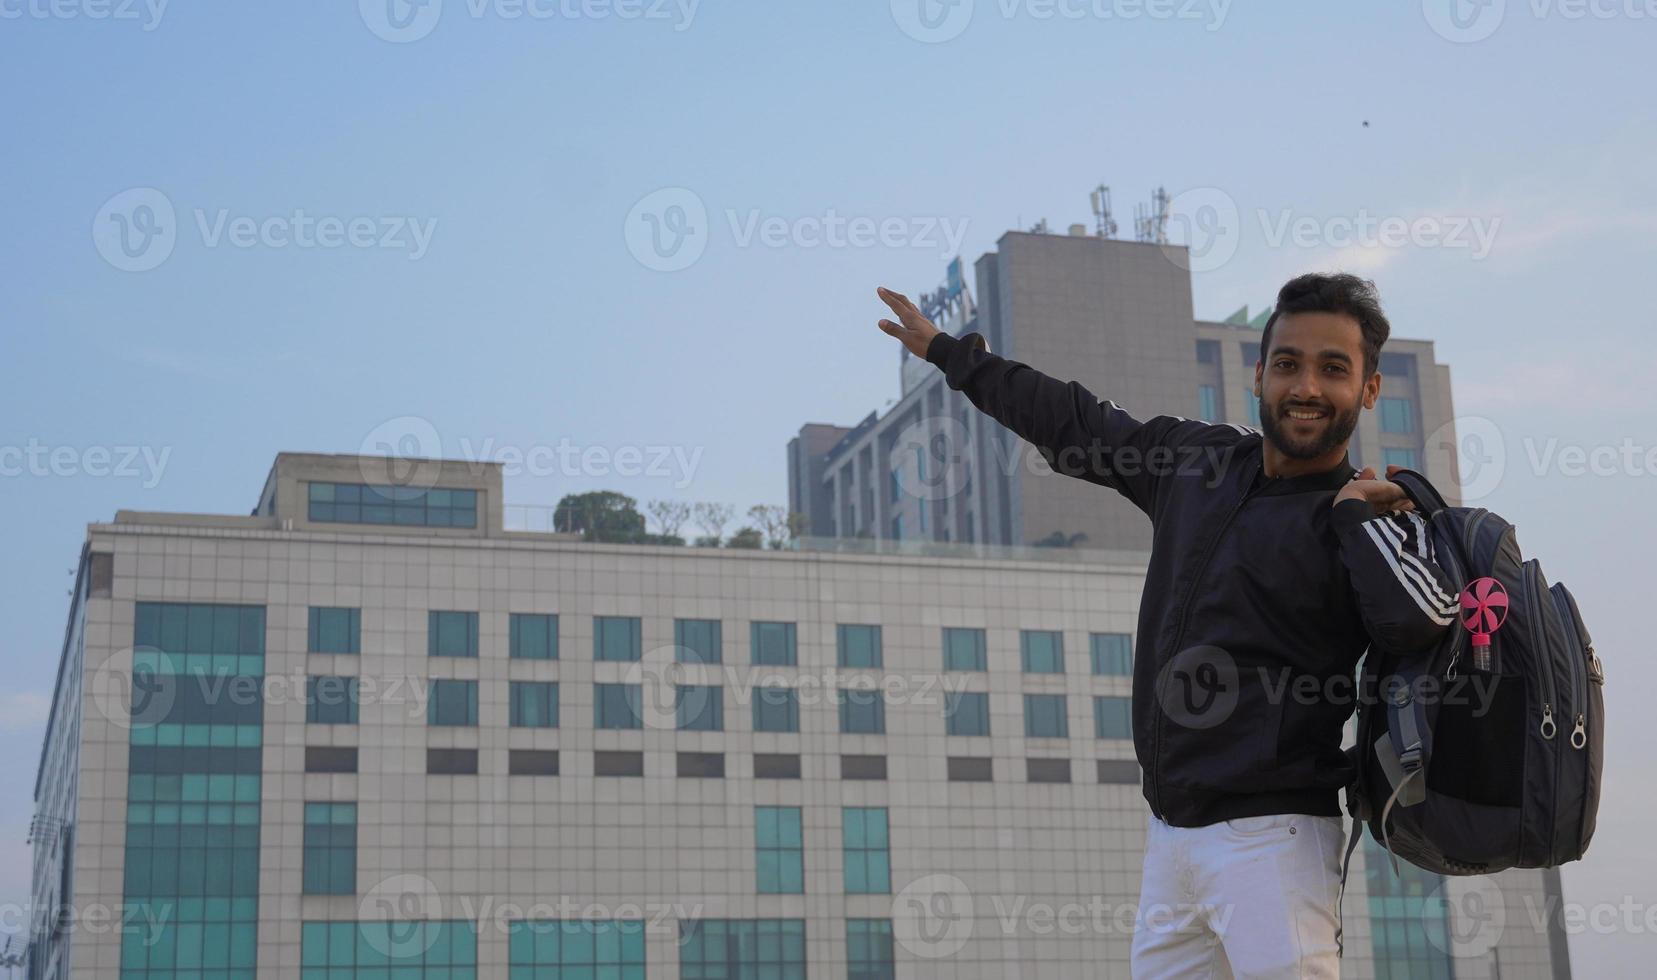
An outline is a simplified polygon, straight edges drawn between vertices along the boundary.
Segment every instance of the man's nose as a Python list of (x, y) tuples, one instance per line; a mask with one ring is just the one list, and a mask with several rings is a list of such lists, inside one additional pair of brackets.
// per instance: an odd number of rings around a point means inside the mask
[(1321, 401), (1321, 389), (1318, 384), (1315, 374), (1307, 372), (1298, 375), (1290, 391), (1292, 398), (1297, 401), (1302, 403)]

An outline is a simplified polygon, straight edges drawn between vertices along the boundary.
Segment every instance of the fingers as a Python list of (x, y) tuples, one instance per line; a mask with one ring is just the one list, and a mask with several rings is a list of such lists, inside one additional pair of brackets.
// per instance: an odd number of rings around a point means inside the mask
[(903, 320), (907, 314), (921, 315), (919, 309), (904, 295), (883, 287), (877, 287), (877, 295), (884, 302)]
[(883, 331), (892, 336), (901, 338), (904, 332), (904, 328), (900, 325), (888, 319), (880, 319), (877, 324)]
[(1386, 468), (1386, 474), (1389, 479), (1395, 475), (1399, 471), (1403, 469), (1402, 466), (1395, 464), (1389, 464)]
[(1357, 479), (1364, 480), (1372, 480), (1376, 478), (1375, 472), (1373, 466), (1365, 466), (1358, 475)]

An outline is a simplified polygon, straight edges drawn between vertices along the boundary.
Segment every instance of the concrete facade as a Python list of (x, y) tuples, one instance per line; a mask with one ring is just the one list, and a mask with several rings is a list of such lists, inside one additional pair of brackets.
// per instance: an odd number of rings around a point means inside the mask
[[(77, 913), (36, 916), (30, 976), (58, 978), (388, 977), (383, 966), (325, 970), (317, 946), (331, 922), (358, 936), (358, 957), (381, 954), (366, 923), (419, 918), (476, 923), (475, 946), (455, 941), (452, 961), (391, 977), (518, 977), (515, 921), (588, 917), (642, 921), (642, 960), (598, 976), (699, 977), (679, 936), (686, 921), (799, 922), (805, 959), (763, 976), (985, 978), (1126, 976), (1146, 814), (1129, 740), (1097, 736), (1093, 698), (1127, 698), (1129, 677), (1093, 671), (1092, 636), (1131, 636), (1143, 581), (1143, 555), (1130, 552), (1008, 557), (986, 547), (927, 555), (879, 542), (867, 554), (587, 544), (563, 535), (500, 531), (499, 470), (448, 464), (426, 469), (434, 488), (477, 492), (477, 531), (308, 521), (309, 484), (354, 481), (374, 460), (283, 455), (252, 517), (119, 513), (113, 523), (90, 525), (37, 787), (36, 903)], [(182, 804), (168, 811), (160, 777), (135, 770), (154, 740), (130, 700), (143, 622), (183, 603), (192, 610), (234, 607), (261, 629), (236, 671), (261, 677), (254, 719), (256, 781), (234, 782), (235, 803), (191, 803), (188, 767)], [(193, 899), (136, 900), (134, 890), (188, 894), (183, 882), (135, 885), (132, 861), (159, 861), (132, 834), (157, 840), (167, 821), (215, 824), (214, 811), (256, 827), (256, 942), (219, 964), (179, 963), (200, 932), (144, 932), (168, 953), (92, 923), (98, 909), (135, 928)], [(1488, 880), (1510, 911), (1494, 936), (1482, 918), (1450, 932), (1458, 977), (1561, 977), (1525, 912), (1548, 892), (1544, 874), (1525, 871)], [(307, 805), (354, 806), (353, 886), (339, 894), (309, 894)], [(847, 807), (884, 810), (888, 874), (881, 888), (850, 890)], [(761, 892), (770, 859), (758, 853), (773, 806), (799, 814), (799, 893)], [(1346, 897), (1347, 977), (1375, 976), (1364, 859), (1360, 853)], [(356, 677), (360, 712), (354, 724), (307, 722), (307, 677)], [(356, 653), (313, 653), (312, 608), (358, 610), (361, 648)], [(512, 726), (512, 683), (556, 682), (557, 727)], [(798, 731), (755, 731), (754, 685), (779, 684), (797, 691)], [(432, 611), (476, 613), (476, 656), (432, 656)], [(868, 687), (883, 691), (883, 733), (847, 733), (832, 691)], [(599, 684), (638, 684), (643, 724), (618, 731), (597, 726)], [(556, 659), (511, 657), (514, 614), (555, 615)], [(679, 730), (674, 686), (721, 687), (718, 730)], [(475, 724), (431, 724), (434, 682), (476, 681)], [(719, 621), (720, 663), (679, 663), (677, 620)], [(945, 699), (960, 692), (987, 694), (989, 735), (947, 735)], [(795, 664), (755, 665), (751, 623), (794, 623)], [(1061, 635), (1063, 673), (1027, 673), (1020, 658), (1023, 630)], [(1026, 695), (1063, 695), (1066, 737), (1026, 736)], [(599, 617), (637, 621), (639, 660), (600, 661)], [(982, 630), (983, 670), (944, 670), (944, 629)], [(878, 625), (879, 667), (841, 667), (842, 625)], [(890, 928), (891, 963), (849, 964), (848, 928)], [(355, 772), (308, 772), (308, 749), (356, 748)], [(476, 750), (477, 774), (431, 774), (433, 750)], [(557, 752), (557, 775), (510, 774), (513, 751)], [(991, 781), (952, 780), (952, 759), (990, 759)], [(798, 756), (799, 778), (760, 778), (761, 757)], [(617, 753), (640, 753), (642, 776), (597, 775)], [(720, 754), (724, 775), (680, 775), (687, 752), (698, 767)], [(169, 854), (198, 846), (186, 833)]]

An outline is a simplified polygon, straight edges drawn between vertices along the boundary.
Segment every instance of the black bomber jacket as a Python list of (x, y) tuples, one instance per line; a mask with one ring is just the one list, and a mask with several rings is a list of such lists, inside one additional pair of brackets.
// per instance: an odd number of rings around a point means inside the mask
[(1340, 815), (1338, 792), (1354, 775), (1341, 744), (1344, 724), (1356, 706), (1353, 673), (1366, 648), (1403, 653), (1433, 645), (1456, 620), (1459, 590), (1436, 562), (1421, 517), (1405, 511), (1379, 515), (1362, 499), (1331, 506), (1339, 488), (1357, 475), (1347, 458), (1327, 472), (1271, 479), (1262, 474), (1262, 434), (1254, 428), (1161, 415), (1141, 422), (1113, 402), (989, 351), (982, 334), (937, 335), (925, 355), (977, 408), (1033, 445), (1054, 471), (1118, 491), (1152, 520), (1153, 540), (1134, 644), (1132, 727), (1144, 795), (1153, 813), (1174, 826), (1199, 826), (1230, 818), (1285, 813)]

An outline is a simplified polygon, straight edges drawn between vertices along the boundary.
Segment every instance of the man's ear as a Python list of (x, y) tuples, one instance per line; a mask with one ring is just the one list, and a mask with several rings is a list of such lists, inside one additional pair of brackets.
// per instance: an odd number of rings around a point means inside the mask
[(1374, 409), (1378, 398), (1381, 386), (1381, 374), (1377, 371), (1364, 383), (1363, 408), (1370, 410)]

